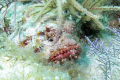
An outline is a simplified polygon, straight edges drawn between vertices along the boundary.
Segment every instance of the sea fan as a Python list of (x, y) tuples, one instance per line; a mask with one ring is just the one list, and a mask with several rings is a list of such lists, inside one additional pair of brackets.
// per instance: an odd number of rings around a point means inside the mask
[[(101, 39), (99, 42), (97, 38), (96, 40), (92, 42), (86, 35), (85, 37), (91, 46), (90, 48), (90, 52), (89, 50), (90, 55), (89, 56), (94, 54), (96, 57), (95, 57), (97, 61), (101, 62), (100, 63), (99, 66), (102, 71), (103, 71), (104, 75), (105, 76), (100, 78), (103, 80), (119, 80), (114, 76), (117, 76), (118, 72), (119, 72), (119, 68), (117, 68), (119, 66), (120, 61), (118, 56), (120, 51), (120, 47), (119, 50), (116, 46), (115, 48), (116, 44), (112, 42), (115, 42), (115, 40), (111, 41), (109, 45), (110, 46), (107, 46), (107, 42), (105, 42)], [(114, 71), (115, 68), (117, 69), (115, 70)], [(116, 41), (118, 42), (117, 39)], [(119, 39), (120, 41), (120, 38)], [(114, 75), (113, 74), (114, 72)]]

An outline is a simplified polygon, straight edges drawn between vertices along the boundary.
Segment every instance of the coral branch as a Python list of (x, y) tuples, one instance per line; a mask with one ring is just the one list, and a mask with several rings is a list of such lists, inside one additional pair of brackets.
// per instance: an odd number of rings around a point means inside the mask
[(97, 19), (92, 19), (95, 23), (96, 25), (97, 23), (98, 28), (103, 29), (104, 29), (104, 27), (102, 23)]
[(84, 3), (83, 1), (82, 6), (85, 6), (88, 1), (89, 0), (84, 0)]
[(71, 13), (81, 19), (81, 16), (78, 15), (75, 10), (73, 6), (69, 5), (69, 9)]
[(15, 4), (14, 11), (14, 29), (16, 26), (16, 0), (15, 0)]
[(120, 7), (116, 6), (103, 6), (99, 7), (87, 8), (87, 10), (91, 11), (95, 10), (102, 11), (112, 11), (110, 10), (116, 11), (120, 11)]
[(45, 5), (47, 6), (43, 6), (45, 7), (38, 13), (37, 18), (35, 21), (37, 21), (42, 17), (43, 13), (45, 10), (46, 9), (47, 9), (49, 5), (50, 5), (53, 0), (51, 0)]
[(58, 16), (61, 22), (63, 19), (63, 18), (62, 14), (63, 16), (62, 11), (62, 7), (61, 0), (57, 0), (57, 4), (58, 12)]
[(6, 6), (6, 8), (2, 21), (1, 19), (1, 23), (2, 23), (5, 17), (7, 12), (8, 6)]
[(71, 0), (71, 4), (78, 10), (83, 12), (88, 16), (95, 19), (99, 19), (99, 16), (96, 15), (88, 11), (86, 10), (88, 9), (83, 8), (83, 6), (79, 4), (76, 0)]
[(96, 2), (91, 6), (91, 8), (99, 4), (100, 0)]

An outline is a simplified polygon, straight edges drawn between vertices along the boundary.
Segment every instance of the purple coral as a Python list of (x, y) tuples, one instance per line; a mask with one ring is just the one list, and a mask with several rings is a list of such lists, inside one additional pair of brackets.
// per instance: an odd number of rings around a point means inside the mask
[(97, 38), (96, 40), (92, 42), (86, 35), (85, 37), (86, 39), (91, 46), (90, 49), (90, 53), (89, 51), (90, 55), (96, 54), (94, 55), (98, 57), (96, 60), (98, 60), (100, 62), (99, 66), (102, 71), (103, 71), (104, 75), (105, 76), (101, 78), (103, 79), (104, 77), (104, 80), (110, 80), (108, 79), (112, 80), (112, 71), (114, 66), (118, 66), (119, 65), (115, 63), (119, 63), (119, 60), (116, 60), (119, 58), (114, 55), (117, 55), (116, 50), (114, 46), (114, 43), (113, 42), (109, 44), (109, 46), (104, 45), (107, 44), (101, 39), (99, 42)]

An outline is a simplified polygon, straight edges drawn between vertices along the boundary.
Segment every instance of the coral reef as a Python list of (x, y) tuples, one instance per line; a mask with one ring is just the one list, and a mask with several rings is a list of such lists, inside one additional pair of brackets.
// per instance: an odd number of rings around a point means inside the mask
[[(20, 0), (19, 2), (11, 0), (12, 1), (5, 2), (5, 0), (1, 0), (0, 3), (0, 20), (1, 18), (0, 28), (0, 80), (89, 80), (120, 80), (120, 70), (119, 66), (120, 62), (120, 42), (119, 17), (119, 13), (120, 7), (118, 6), (119, 0), (114, 1), (102, 0), (38, 0), (40, 1), (35, 0), (22, 2)], [(114, 13), (115, 10), (115, 15)]]

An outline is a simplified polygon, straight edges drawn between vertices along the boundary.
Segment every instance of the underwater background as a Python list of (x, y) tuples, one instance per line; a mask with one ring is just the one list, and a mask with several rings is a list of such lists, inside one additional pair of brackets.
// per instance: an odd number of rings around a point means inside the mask
[(120, 17), (120, 0), (0, 0), (0, 80), (120, 80)]

